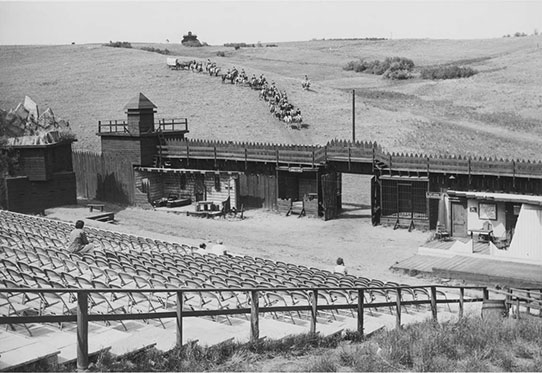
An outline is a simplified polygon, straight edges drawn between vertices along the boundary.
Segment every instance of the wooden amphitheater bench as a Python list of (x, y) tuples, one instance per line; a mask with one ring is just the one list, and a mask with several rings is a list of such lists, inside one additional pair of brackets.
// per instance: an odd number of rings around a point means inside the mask
[(90, 219), (95, 220), (103, 222), (110, 222), (114, 221), (114, 213), (112, 212), (107, 212), (109, 213), (104, 213), (96, 215), (90, 216), (87, 218)]
[(89, 207), (90, 212), (93, 212), (94, 209), (98, 209), (102, 212), (104, 211), (105, 207), (105, 205), (104, 204), (90, 203), (92, 204), (87, 204), (87, 207)]

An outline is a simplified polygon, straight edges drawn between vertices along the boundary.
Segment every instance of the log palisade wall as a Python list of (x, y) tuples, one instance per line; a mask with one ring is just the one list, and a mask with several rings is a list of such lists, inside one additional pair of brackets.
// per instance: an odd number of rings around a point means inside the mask
[(95, 199), (124, 204), (132, 204), (135, 200), (135, 189), (133, 165), (130, 161), (113, 156), (88, 152), (73, 152), (73, 162), (77, 183), (77, 196), (82, 198), (91, 199)]

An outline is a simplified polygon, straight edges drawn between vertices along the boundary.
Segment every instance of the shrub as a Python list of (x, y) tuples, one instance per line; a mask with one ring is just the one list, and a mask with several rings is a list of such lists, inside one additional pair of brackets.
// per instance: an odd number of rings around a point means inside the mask
[(307, 370), (307, 371), (312, 372), (333, 372), (337, 371), (337, 367), (333, 359), (328, 356), (319, 356), (318, 358), (314, 360), (308, 365)]
[(442, 66), (427, 68), (423, 68), (420, 75), (422, 79), (431, 79), (435, 80), (440, 79), (449, 79), (466, 78), (474, 75), (478, 73), (478, 71), (469, 67), (462, 67), (455, 65), (449, 66)]
[(153, 52), (161, 54), (168, 55), (170, 54), (170, 52), (167, 48), (163, 50), (159, 49), (160, 48), (148, 47), (143, 47), (140, 49), (145, 51), (152, 52)]
[(257, 45), (253, 44), (249, 44), (242, 42), (240, 43), (225, 43), (224, 46), (227, 47), (232, 47), (236, 49), (236, 50), (242, 47), (254, 47)]
[(361, 60), (352, 61), (348, 62), (346, 66), (342, 68), (348, 71), (363, 72), (378, 75), (383, 75), (384, 78), (391, 79), (408, 79), (412, 77), (411, 71), (414, 69), (414, 62), (408, 58), (400, 57), (389, 57), (382, 61), (377, 60), (371, 61)]
[(226, 56), (224, 51), (219, 51), (215, 54), (219, 57), (224, 57)]
[(131, 43), (122, 41), (124, 42), (118, 41), (114, 42), (110, 41), (109, 44), (103, 44), (103, 46), (113, 47), (118, 48), (132, 48)]

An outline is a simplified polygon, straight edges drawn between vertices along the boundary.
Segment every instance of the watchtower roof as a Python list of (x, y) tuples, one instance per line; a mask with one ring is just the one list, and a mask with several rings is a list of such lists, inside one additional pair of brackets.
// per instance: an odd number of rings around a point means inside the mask
[(138, 95), (134, 97), (125, 105), (124, 110), (131, 110), (150, 109), (154, 109), (158, 107), (150, 101), (144, 94), (140, 93)]

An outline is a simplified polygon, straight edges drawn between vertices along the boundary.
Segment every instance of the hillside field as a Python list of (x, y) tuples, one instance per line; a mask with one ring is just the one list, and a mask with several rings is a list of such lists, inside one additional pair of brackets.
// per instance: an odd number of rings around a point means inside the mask
[[(525, 37), (482, 40), (318, 40), (301, 42), (279, 43), (277, 47), (234, 48), (219, 46), (191, 48), (175, 44), (150, 44), (132, 43), (133, 49), (110, 48), (98, 44), (47, 46), (0, 46), (0, 109), (14, 108), (28, 94), (43, 109), (50, 106), (56, 115), (69, 121), (78, 139), (75, 149), (99, 151), (98, 120), (125, 119), (124, 105), (140, 91), (157, 105), (159, 118), (189, 118), (190, 138), (306, 144), (323, 144), (332, 139), (352, 139), (352, 90), (356, 89), (356, 140), (378, 141), (387, 151), (484, 156), (521, 159), (542, 159), (542, 63), (542, 36)], [(244, 69), (249, 76), (263, 74), (288, 94), (289, 100), (301, 109), (307, 128), (297, 130), (289, 128), (270, 114), (267, 103), (258, 98), (258, 92), (248, 88), (222, 83), (220, 79), (203, 74), (168, 69), (165, 55), (139, 50), (144, 46), (170, 50), (173, 56), (185, 60), (195, 59), (204, 61), (209, 58), (225, 70), (234, 66), (239, 70)], [(343, 70), (345, 64), (357, 58), (382, 60), (393, 55), (413, 59), (418, 73), (421, 67), (453, 63), (474, 68), (480, 73), (469, 78), (439, 81), (423, 80), (417, 77), (406, 81), (391, 81), (378, 76)], [(303, 91), (300, 84), (305, 73), (312, 81), (311, 91)], [(216, 57), (219, 51), (225, 52), (225, 57)]]

